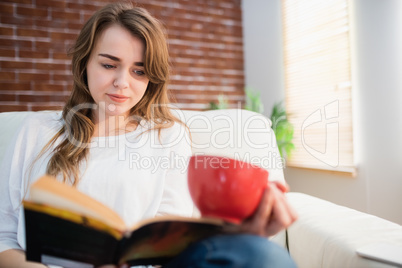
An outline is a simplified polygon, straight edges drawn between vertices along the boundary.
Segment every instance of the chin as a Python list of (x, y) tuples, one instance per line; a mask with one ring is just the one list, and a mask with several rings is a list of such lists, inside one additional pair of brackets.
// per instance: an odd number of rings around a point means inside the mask
[(113, 106), (111, 110), (107, 109), (105, 112), (105, 115), (108, 117), (125, 116), (124, 117), (129, 114), (130, 110), (131, 109), (126, 110), (128, 109), (122, 109), (118, 107), (114, 108)]

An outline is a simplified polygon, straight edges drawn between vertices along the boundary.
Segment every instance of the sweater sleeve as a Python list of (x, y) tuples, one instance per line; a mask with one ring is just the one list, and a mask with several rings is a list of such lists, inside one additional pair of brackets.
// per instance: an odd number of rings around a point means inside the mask
[(20, 130), (8, 147), (0, 169), (0, 252), (10, 249), (21, 249), (23, 245), (19, 244), (17, 237), (19, 222), (21, 220), (22, 212), (22, 208), (21, 203), (24, 190), (23, 189), (23, 180), (25, 153), (27, 144), (25, 140), (27, 129), (24, 125)]
[[(21, 127), (11, 142), (0, 165), (0, 252), (10, 249), (25, 249), (25, 231), (22, 201), (28, 193), (29, 184), (44, 172), (45, 167), (40, 164), (32, 166), (34, 160), (42, 147), (53, 133), (48, 131), (41, 126), (43, 114), (35, 114), (26, 118), (23, 122)], [(49, 117), (44, 118), (49, 120)]]
[(188, 164), (191, 154), (190, 140), (187, 132), (183, 126), (177, 126), (172, 128), (175, 129), (175, 133), (170, 141), (169, 147), (170, 149), (170, 164), (169, 168), (165, 173), (163, 194), (161, 202), (158, 210), (157, 215), (177, 215), (190, 217), (193, 213), (193, 203), (188, 189), (187, 178), (187, 170)]

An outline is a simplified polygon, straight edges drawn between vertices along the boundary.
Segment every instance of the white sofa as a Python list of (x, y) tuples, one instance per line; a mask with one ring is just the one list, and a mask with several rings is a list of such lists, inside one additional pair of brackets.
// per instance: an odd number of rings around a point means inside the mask
[[(371, 215), (341, 206), (304, 194), (291, 192), (287, 194), (289, 200), (299, 213), (299, 219), (286, 232), (284, 231), (272, 238), (276, 242), (287, 248), (299, 267), (311, 268), (320, 267), (373, 267), (394, 267), (393, 265), (361, 257), (356, 254), (356, 249), (373, 243), (384, 242), (402, 249), (402, 226)], [(274, 134), (270, 127), (270, 122), (266, 117), (249, 111), (232, 109), (234, 110), (219, 110), (203, 112), (187, 111), (178, 111), (177, 115), (189, 125), (192, 134), (193, 154), (209, 154), (226, 156), (248, 161), (261, 165), (269, 171), (271, 180), (283, 180), (282, 164), (280, 160)], [(0, 163), (4, 156), (4, 152), (9, 140), (16, 132), (22, 121), (29, 112), (9, 112), (0, 114)]]

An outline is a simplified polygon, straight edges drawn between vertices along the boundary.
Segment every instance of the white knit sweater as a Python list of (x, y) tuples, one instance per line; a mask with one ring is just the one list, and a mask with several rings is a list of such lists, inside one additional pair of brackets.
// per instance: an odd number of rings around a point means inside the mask
[[(143, 120), (134, 132), (116, 136), (92, 138), (88, 161), (80, 165), (82, 174), (78, 189), (112, 208), (124, 219), (125, 223), (129, 226), (142, 219), (164, 214), (172, 214), (186, 216), (192, 216), (193, 205), (187, 187), (187, 162), (191, 153), (190, 142), (185, 128), (179, 124), (175, 124), (170, 128), (162, 130), (160, 140), (156, 131), (143, 132), (151, 126)], [(9, 148), (0, 169), (0, 252), (12, 248), (25, 248), (24, 220), (21, 202), (29, 185), (45, 173), (46, 167), (50, 153), (46, 153), (31, 166), (35, 158), (45, 145), (56, 133), (61, 127), (63, 123), (60, 112), (37, 112), (27, 118), (18, 134)]]

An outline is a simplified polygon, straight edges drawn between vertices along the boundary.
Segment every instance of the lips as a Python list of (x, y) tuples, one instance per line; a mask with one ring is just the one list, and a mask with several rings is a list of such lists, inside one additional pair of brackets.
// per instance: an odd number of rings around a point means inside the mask
[(127, 96), (116, 94), (106, 94), (111, 100), (115, 102), (122, 103), (128, 100), (129, 98)]

